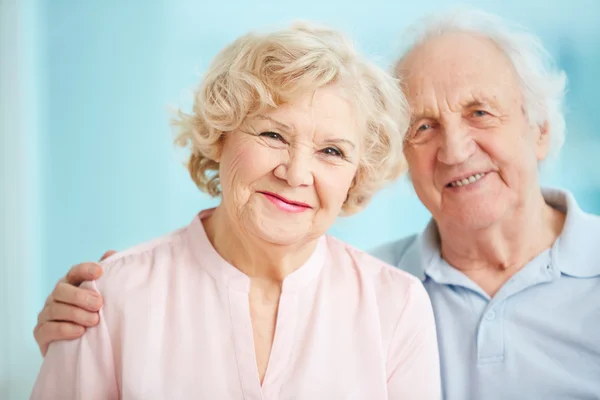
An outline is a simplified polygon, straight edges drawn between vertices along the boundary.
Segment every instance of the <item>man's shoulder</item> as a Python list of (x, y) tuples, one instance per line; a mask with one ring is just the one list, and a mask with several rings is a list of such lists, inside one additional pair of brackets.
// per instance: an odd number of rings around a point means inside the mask
[(384, 261), (421, 279), (424, 279), (424, 273), (422, 269), (419, 241), (419, 234), (415, 234), (390, 242), (380, 245), (369, 251), (371, 255)]
[(570, 218), (568, 213), (562, 233), (558, 240), (558, 246), (556, 246), (558, 261), (562, 272), (575, 277), (584, 278), (600, 277), (600, 257), (598, 257), (599, 248), (598, 244), (600, 235), (600, 216), (577, 209), (576, 218)]
[(370, 254), (392, 265), (397, 265), (398, 262), (405, 254), (409, 250), (417, 244), (418, 234), (414, 234), (400, 239), (382, 244), (369, 251)]

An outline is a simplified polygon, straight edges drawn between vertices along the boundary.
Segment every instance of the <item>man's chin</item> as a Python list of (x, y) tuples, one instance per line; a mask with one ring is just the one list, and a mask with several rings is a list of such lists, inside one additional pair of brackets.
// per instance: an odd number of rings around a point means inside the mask
[(466, 204), (461, 207), (453, 207), (453, 209), (445, 209), (437, 224), (465, 232), (474, 231), (480, 231), (498, 224), (504, 214), (499, 208), (497, 204), (486, 202), (488, 204)]

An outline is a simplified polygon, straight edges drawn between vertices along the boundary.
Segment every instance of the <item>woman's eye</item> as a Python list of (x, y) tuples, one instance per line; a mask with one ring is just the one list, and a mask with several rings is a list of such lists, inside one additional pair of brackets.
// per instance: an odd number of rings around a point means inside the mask
[(278, 140), (285, 143), (285, 141), (281, 135), (275, 132), (268, 131), (260, 134), (259, 136), (263, 137), (267, 137), (276, 140)]
[(475, 117), (480, 117), (488, 115), (489, 114), (485, 111), (481, 110), (475, 110), (472, 115)]
[(417, 132), (421, 132), (427, 130), (431, 128), (431, 125), (427, 124), (423, 124), (421, 125), (417, 128)]
[(328, 147), (324, 149), (321, 152), (327, 155), (335, 156), (339, 157), (343, 157), (343, 153), (338, 149), (333, 147)]

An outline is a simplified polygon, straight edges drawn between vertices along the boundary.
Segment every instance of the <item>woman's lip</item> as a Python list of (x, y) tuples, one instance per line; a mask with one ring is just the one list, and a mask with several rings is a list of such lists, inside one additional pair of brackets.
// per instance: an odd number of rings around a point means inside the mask
[(313, 208), (308, 205), (309, 204), (293, 201), (285, 198), (277, 194), (270, 192), (259, 192), (267, 196), (271, 196), (290, 205), (308, 208)]

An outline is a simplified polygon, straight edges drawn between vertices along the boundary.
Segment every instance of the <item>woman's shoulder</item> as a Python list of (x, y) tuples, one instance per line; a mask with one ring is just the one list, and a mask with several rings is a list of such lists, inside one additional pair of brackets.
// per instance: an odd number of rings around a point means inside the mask
[(187, 227), (183, 227), (163, 236), (146, 241), (114, 254), (104, 260), (100, 263), (103, 267), (108, 269), (113, 268), (117, 265), (124, 265), (135, 264), (153, 254), (159, 253), (174, 246), (180, 245), (185, 238)]
[(361, 292), (359, 298), (369, 301), (374, 300), (371, 304), (376, 304), (382, 325), (382, 330), (389, 339), (398, 321), (404, 317), (411, 319), (413, 315), (425, 315), (431, 312), (431, 305), (426, 291), (421, 281), (416, 277), (373, 256), (368, 253), (338, 239), (331, 237), (327, 237), (328, 250), (330, 255), (328, 268), (334, 274), (329, 278), (339, 286), (344, 281)]
[(95, 289), (102, 293), (109, 292), (123, 292), (137, 285), (151, 275), (156, 275), (159, 269), (168, 267), (174, 264), (175, 257), (180, 257), (184, 255), (187, 244), (186, 228), (184, 227), (163, 236), (143, 242), (125, 250), (117, 252), (99, 263), (102, 268), (102, 275), (95, 283)]

